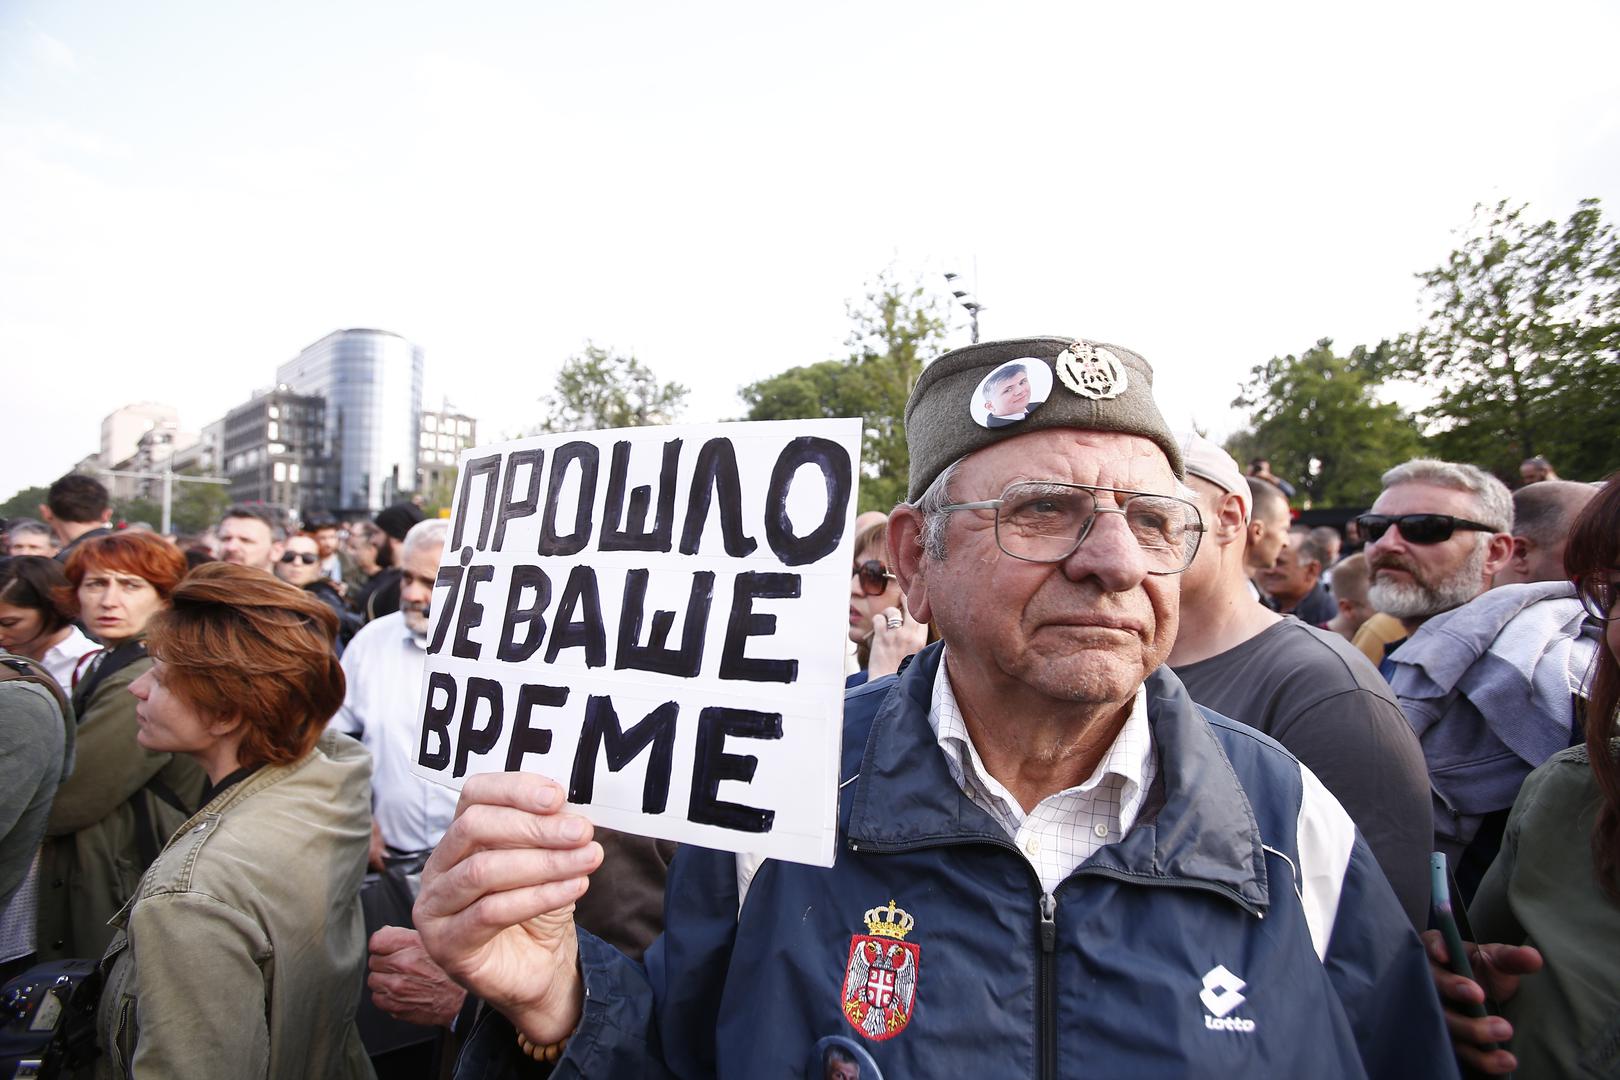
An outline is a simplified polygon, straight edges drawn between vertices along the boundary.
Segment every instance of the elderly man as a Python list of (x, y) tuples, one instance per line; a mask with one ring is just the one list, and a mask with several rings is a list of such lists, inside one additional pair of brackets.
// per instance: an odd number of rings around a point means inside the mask
[(1196, 703), (1244, 721), (1280, 742), (1318, 776), (1351, 815), (1395, 890), (1410, 921), (1420, 930), (1427, 925), (1429, 902), (1428, 854), (1432, 849), (1427, 772), (1419, 744), (1379, 672), (1343, 638), (1276, 613), (1251, 599), (1244, 570), (1244, 528), (1249, 490), (1230, 455), (1205, 439), (1193, 434), (1182, 441), (1189, 486), (1194, 490), (1205, 527), (1204, 539), (1181, 582), (1180, 629), (1168, 661)]
[(255, 505), (240, 504), (230, 507), (224, 514), (219, 525), (218, 536), (221, 561), (274, 573), (274, 568), (282, 553), (286, 538), (286, 529), (268, 509)]
[[(1151, 369), (1122, 347), (1035, 337), (959, 349), (925, 368), (907, 407), (911, 499), (890, 515), (890, 559), (915, 617), (938, 625), (944, 641), (921, 651), (902, 672), (847, 694), (837, 863), (830, 870), (685, 848), (671, 870), (665, 935), (640, 967), (575, 928), (570, 908), (603, 858), (585, 819), (562, 812), (564, 791), (542, 776), (503, 774), (471, 778), (451, 828), (430, 862), (415, 917), (430, 953), (498, 1011), (479, 1025), (462, 1059), (463, 1075), (496, 1076), (562, 1054), (557, 1076), (800, 1076), (815, 1044), (833, 1034), (858, 1040), (885, 1075), (1453, 1076), (1454, 1071), (1419, 941), (1348, 817), (1314, 777), (1258, 732), (1198, 709), (1163, 663), (1176, 636), (1179, 576), (1195, 553), (1202, 523), (1177, 480), (1182, 458), (1151, 397)], [(1014, 358), (1051, 367), (1055, 386), (1045, 405), (1018, 425), (987, 430), (972, 419), (973, 391), (990, 370)]]
[(1513, 493), (1512, 553), (1508, 563), (1493, 576), (1492, 586), (1538, 581), (1565, 581), (1564, 548), (1572, 524), (1598, 490), (1594, 485), (1558, 480), (1547, 480), (1521, 487)]
[(8, 522), (5, 529), (7, 548), (6, 553), (12, 557), (27, 556), (52, 557), (57, 547), (52, 529), (40, 521), (23, 518)]
[(1309, 529), (1297, 528), (1290, 531), (1286, 541), (1272, 566), (1257, 573), (1255, 580), (1279, 613), (1294, 615), (1307, 624), (1320, 627), (1332, 618), (1337, 609), (1323, 579), (1327, 554)]
[(1493, 576), (1504, 568), (1512, 554), (1513, 503), (1506, 486), (1475, 466), (1418, 458), (1388, 471), (1372, 511), (1357, 519), (1369, 542), (1365, 552), (1371, 572), (1370, 599), (1379, 610), (1399, 618), (1409, 636), (1391, 646), (1381, 666), (1421, 743), (1430, 774), (1436, 847), (1449, 855), (1465, 900), (1470, 896), (1498, 849), (1507, 815), (1525, 775), (1574, 739), (1573, 699), (1597, 642), (1583, 628), (1582, 606), (1569, 582), (1543, 582), (1488, 588)]

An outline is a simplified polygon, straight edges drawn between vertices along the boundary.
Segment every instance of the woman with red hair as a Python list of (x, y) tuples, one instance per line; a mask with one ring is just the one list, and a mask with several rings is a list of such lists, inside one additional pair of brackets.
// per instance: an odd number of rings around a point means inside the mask
[(359, 895), (370, 839), (370, 756), (356, 741), (324, 729), (344, 699), (345, 677), (331, 649), (338, 619), (321, 600), (254, 569), (214, 562), (197, 568), (172, 595), (170, 608), (153, 618), (149, 638), (154, 664), (133, 683), (142, 749), (184, 756), (203, 768), (208, 780), (202, 808), (175, 835), (147, 871), (132, 902), (115, 920), (120, 929), (101, 967), (108, 973), (97, 1022), (105, 1064), (113, 1075), (177, 1077), (368, 1077), (373, 1074), (354, 1023), (365, 971), (366, 939)]
[(150, 533), (122, 532), (86, 539), (75, 547), (64, 568), (69, 586), (59, 599), (70, 614), (76, 614), (105, 647), (81, 672), (72, 700), (77, 721), (75, 763), (71, 776), (58, 789), (47, 826), (41, 864), (36, 943), (39, 960), (100, 956), (113, 936), (108, 922), (131, 896), (144, 871), (168, 837), (197, 804), (203, 774), (190, 760), (137, 746), (135, 704), (127, 688), (150, 667), (145, 640), (146, 623), (165, 608), (188, 567), (179, 551)]

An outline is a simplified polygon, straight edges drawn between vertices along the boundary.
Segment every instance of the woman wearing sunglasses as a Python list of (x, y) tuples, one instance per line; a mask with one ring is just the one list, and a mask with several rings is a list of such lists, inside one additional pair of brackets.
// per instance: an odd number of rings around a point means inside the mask
[[(1614, 1075), (1620, 1060), (1620, 846), (1620, 606), (1620, 475), (1616, 473), (1575, 522), (1565, 552), (1565, 570), (1575, 582), (1589, 618), (1604, 630), (1586, 691), (1584, 744), (1554, 755), (1526, 779), (1511, 812), (1501, 849), (1468, 909), (1473, 931), (1486, 945), (1468, 947), (1476, 981), (1453, 975), (1444, 965), (1447, 951), (1437, 931), (1426, 934), (1436, 985), (1452, 1010), (1446, 1017), (1461, 1061), (1491, 1076), (1514, 1070), (1520, 1078)], [(1464, 1015), (1462, 1006), (1483, 1002), (1488, 993), (1502, 1015), (1476, 1019)]]
[(854, 644), (859, 671), (849, 677), (846, 685), (853, 686), (896, 672), (902, 659), (921, 649), (928, 641), (928, 627), (913, 620), (907, 610), (895, 575), (887, 567), (887, 524), (884, 520), (857, 534), (852, 572), (849, 611), (849, 641)]
[(339, 620), (339, 632), (334, 644), (337, 654), (341, 656), (343, 647), (358, 629), (361, 620), (349, 610), (338, 588), (322, 571), (318, 542), (311, 537), (300, 535), (289, 538), (274, 568), (276, 576), (308, 593), (328, 606)]

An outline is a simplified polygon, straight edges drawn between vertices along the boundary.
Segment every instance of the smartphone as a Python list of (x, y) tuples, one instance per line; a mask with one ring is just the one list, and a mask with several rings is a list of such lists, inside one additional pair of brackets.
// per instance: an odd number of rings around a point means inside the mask
[[(1450, 877), (1446, 855), (1442, 852), (1433, 852), (1430, 858), (1431, 880), (1431, 911), (1434, 922), (1443, 935), (1449, 956), (1448, 966), (1453, 973), (1476, 981), (1467, 955), (1458, 921), (1458, 913), (1453, 911), (1450, 889)], [(1471, 1017), (1484, 1018), (1488, 1013), (1484, 1003), (1456, 1004)], [(1487, 1044), (1483, 1049), (1492, 1050), (1497, 1048), (1495, 1044)]]

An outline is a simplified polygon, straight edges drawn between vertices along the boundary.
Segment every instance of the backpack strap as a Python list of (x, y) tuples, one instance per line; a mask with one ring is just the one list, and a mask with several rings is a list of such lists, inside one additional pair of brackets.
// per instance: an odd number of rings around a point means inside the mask
[(79, 680), (74, 689), (73, 701), (76, 715), (83, 715), (84, 708), (104, 680), (113, 674), (148, 655), (145, 641), (140, 639), (127, 642), (110, 651), (104, 651), (94, 654), (97, 658), (85, 677)]
[(70, 701), (59, 684), (36, 660), (14, 654), (4, 653), (0, 655), (0, 681), (16, 680), (33, 683), (47, 690), (56, 702), (64, 717), (73, 715)]

